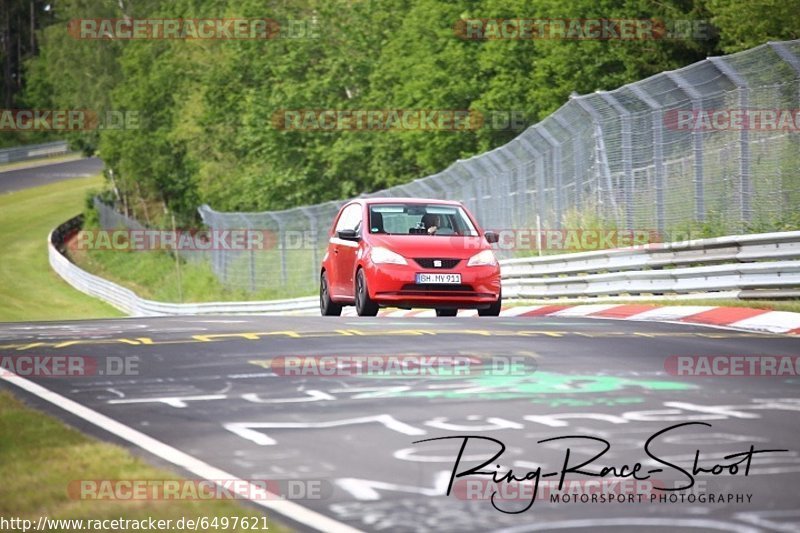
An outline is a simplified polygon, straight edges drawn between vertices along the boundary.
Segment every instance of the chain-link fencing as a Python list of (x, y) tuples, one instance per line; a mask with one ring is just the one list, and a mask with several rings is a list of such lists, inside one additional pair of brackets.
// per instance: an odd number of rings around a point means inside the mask
[[(572, 97), (563, 107), (504, 146), (465, 160), (460, 160), (438, 174), (363, 196), (419, 197), (462, 200), (487, 230), (531, 228), (555, 230), (597, 228), (655, 231), (669, 239), (677, 235), (718, 235), (776, 230), (798, 223), (800, 196), (800, 40), (766, 44), (741, 53), (709, 59), (672, 72), (666, 72), (612, 91)], [(262, 230), (275, 237), (267, 250), (211, 250), (205, 254), (218, 278), (227, 286), (254, 291), (270, 288), (276, 297), (312, 294), (317, 288), (319, 269), (331, 223), (343, 201), (337, 201), (286, 210), (255, 213), (221, 213), (204, 204), (198, 211), (210, 230), (243, 229)], [(500, 250), (500, 256), (534, 254), (537, 250)]]

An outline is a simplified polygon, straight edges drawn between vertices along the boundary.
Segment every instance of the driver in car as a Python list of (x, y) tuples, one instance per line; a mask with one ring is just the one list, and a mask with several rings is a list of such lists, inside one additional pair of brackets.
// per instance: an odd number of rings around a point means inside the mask
[(440, 222), (439, 216), (431, 213), (427, 213), (423, 216), (421, 221), (424, 227), (428, 234), (432, 235), (436, 233), (439, 228)]

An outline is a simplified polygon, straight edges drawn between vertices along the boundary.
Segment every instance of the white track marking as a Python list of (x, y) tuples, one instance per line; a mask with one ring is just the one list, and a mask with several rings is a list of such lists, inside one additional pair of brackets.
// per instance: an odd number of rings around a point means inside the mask
[(524, 313), (536, 310), (545, 307), (542, 305), (524, 306), (516, 306), (505, 309), (501, 312), (501, 316), (505, 316), (509, 317), (518, 316)]
[(739, 328), (777, 333), (782, 333), (794, 330), (800, 328), (800, 313), (775, 311), (770, 311), (759, 315), (728, 324), (730, 327)]
[(28, 380), (18, 376), (0, 375), (0, 378), (110, 433), (131, 443), (156, 456), (209, 481), (226, 479), (235, 481), (233, 487), (244, 487), (244, 491), (236, 493), (255, 504), (319, 531), (334, 531), (346, 533), (359, 533), (359, 530), (290, 501), (282, 500), (279, 495), (267, 493), (269, 498), (264, 500), (246, 498), (247, 494), (257, 494), (259, 489), (243, 480), (149, 436)]
[(407, 435), (415, 436), (426, 435), (426, 431), (404, 423), (387, 414), (318, 422), (238, 422), (222, 424), (224, 428), (241, 437), (263, 446), (277, 445), (277, 441), (263, 433), (255, 430), (260, 429), (324, 429), (358, 424), (373, 423), (378, 423), (383, 425), (388, 429)]
[(713, 306), (664, 306), (633, 315), (628, 317), (627, 320), (642, 320), (665, 321), (675, 321), (696, 314), (718, 308)]
[(578, 305), (567, 308), (548, 315), (546, 316), (565, 317), (581, 317), (616, 307), (618, 307), (618, 304), (588, 304), (584, 305)]

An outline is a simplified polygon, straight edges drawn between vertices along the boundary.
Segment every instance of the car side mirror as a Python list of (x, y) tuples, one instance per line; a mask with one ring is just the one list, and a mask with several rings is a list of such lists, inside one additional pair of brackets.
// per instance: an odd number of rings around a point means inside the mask
[(358, 234), (355, 230), (351, 229), (338, 230), (337, 235), (339, 239), (351, 241), (357, 241), (361, 239)]
[(484, 236), (487, 242), (491, 244), (497, 243), (499, 240), (499, 236), (496, 232), (492, 231), (484, 231)]

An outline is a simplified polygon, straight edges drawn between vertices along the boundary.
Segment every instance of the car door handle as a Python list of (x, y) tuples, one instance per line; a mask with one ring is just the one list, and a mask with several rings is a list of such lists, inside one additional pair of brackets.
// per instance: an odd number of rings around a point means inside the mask
[(338, 254), (338, 248), (334, 248), (334, 254)]

